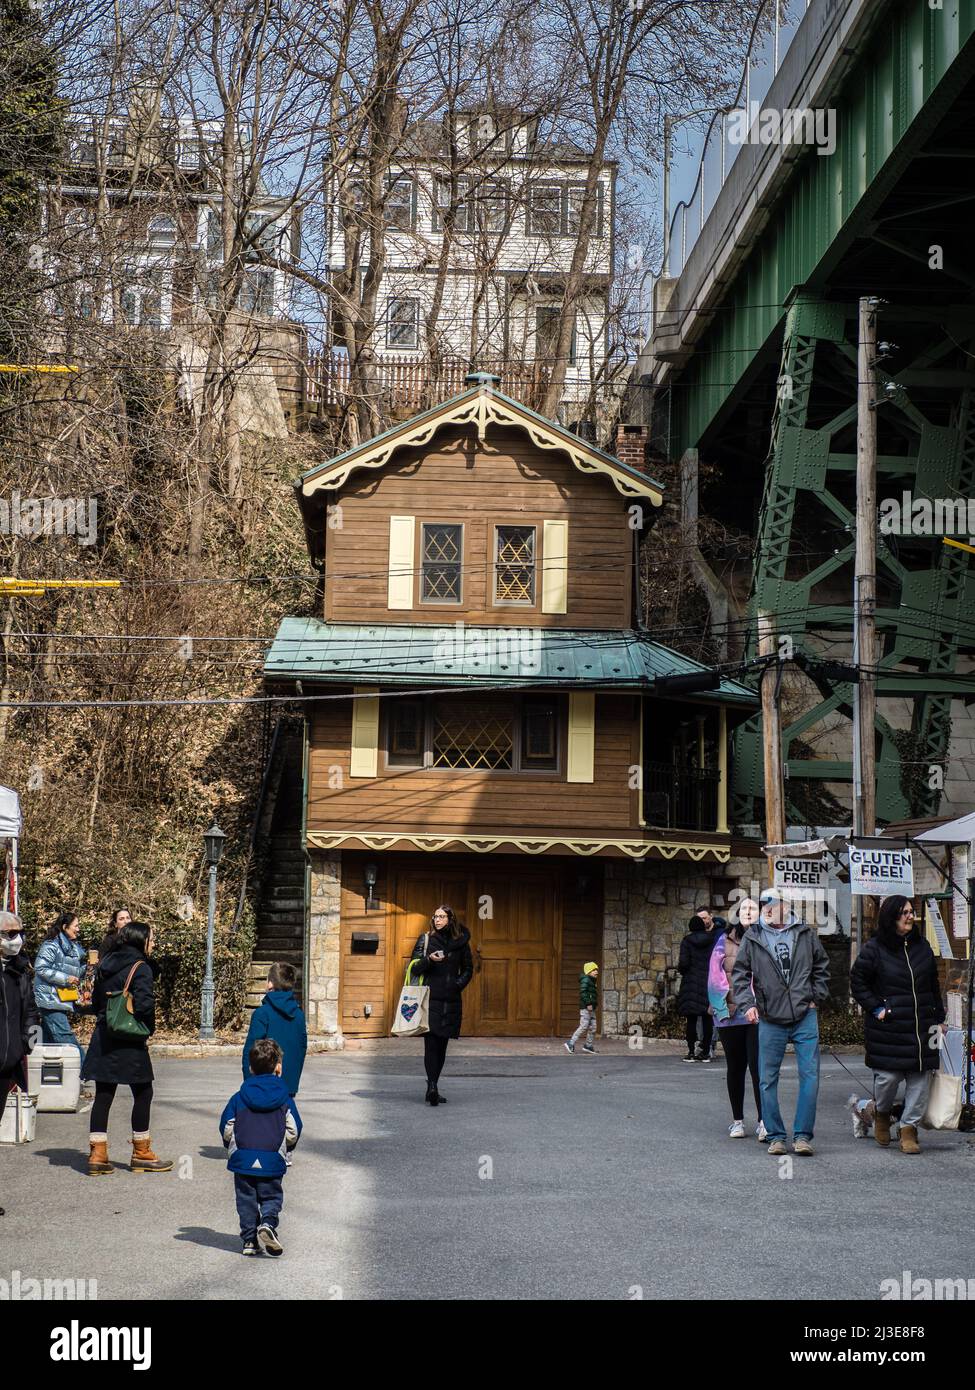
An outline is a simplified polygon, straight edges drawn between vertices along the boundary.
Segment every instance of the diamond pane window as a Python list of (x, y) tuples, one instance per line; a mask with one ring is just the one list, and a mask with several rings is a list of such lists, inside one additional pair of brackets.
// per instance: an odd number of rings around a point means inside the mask
[(488, 704), (462, 704), (442, 702), (434, 708), (432, 766), (459, 769), (511, 770), (514, 760), (512, 708)]
[(503, 525), (496, 527), (495, 554), (495, 602), (528, 605), (533, 605), (535, 601), (535, 527)]
[(421, 601), (432, 603), (461, 603), (462, 536), (463, 528), (458, 524), (425, 524), (423, 528), (421, 588)]

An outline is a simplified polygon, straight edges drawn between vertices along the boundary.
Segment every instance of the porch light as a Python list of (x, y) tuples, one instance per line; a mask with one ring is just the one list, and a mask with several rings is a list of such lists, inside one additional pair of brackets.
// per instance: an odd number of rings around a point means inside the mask
[(363, 875), (367, 890), (365, 909), (369, 912), (375, 905), (373, 891), (378, 879), (378, 867), (372, 860), (365, 864), (363, 871)]

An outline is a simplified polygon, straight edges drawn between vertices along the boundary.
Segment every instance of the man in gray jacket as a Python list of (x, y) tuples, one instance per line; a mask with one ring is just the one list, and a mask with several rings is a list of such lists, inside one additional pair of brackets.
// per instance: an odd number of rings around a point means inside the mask
[(778, 1081), (786, 1044), (794, 1043), (799, 1077), (799, 1087), (793, 1131), (795, 1154), (811, 1156), (819, 1080), (819, 1042), (817, 1006), (828, 998), (829, 961), (815, 929), (795, 921), (777, 889), (762, 892), (760, 918), (744, 934), (733, 971), (732, 993), (737, 1009), (744, 1013), (749, 1023), (759, 1022), (759, 1063), (763, 1121), (769, 1137), (769, 1153), (778, 1156), (786, 1153), (786, 1131), (778, 1101)]

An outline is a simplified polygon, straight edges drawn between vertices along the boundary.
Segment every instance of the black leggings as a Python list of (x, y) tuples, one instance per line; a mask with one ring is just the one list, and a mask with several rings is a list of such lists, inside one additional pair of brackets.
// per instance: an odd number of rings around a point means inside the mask
[(743, 1120), (746, 1071), (750, 1071), (757, 1114), (761, 1120), (761, 1096), (758, 1063), (758, 1024), (729, 1025), (717, 1029), (727, 1058), (727, 1087), (734, 1120)]
[(445, 1037), (440, 1037), (427, 1032), (424, 1036), (424, 1062), (428, 1086), (435, 1087), (444, 1065), (449, 1039)]
[[(151, 1103), (153, 1096), (153, 1084), (149, 1082), (131, 1084), (133, 1103), (131, 1118), (132, 1131), (136, 1134), (145, 1134), (149, 1132)], [(117, 1089), (117, 1084), (97, 1081), (95, 1098), (92, 1106), (90, 1124), (90, 1133), (107, 1133), (109, 1116)]]
[(686, 1022), (686, 1035), (688, 1054), (694, 1052), (697, 1042), (697, 1024), (700, 1017), (703, 1021), (703, 1039), (701, 1045), (702, 1050), (705, 1054), (710, 1052), (713, 1032), (713, 1019), (710, 1014), (700, 1015), (687, 1015)]

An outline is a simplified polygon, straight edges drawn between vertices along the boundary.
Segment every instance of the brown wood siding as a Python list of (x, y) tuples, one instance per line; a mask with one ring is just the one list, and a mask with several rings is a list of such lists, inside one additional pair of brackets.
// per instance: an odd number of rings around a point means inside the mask
[[(341, 887), (340, 1025), (343, 1032), (358, 1036), (383, 1036), (389, 1032), (390, 1022), (387, 1016), (386, 986), (387, 946), (387, 903), (388, 881), (385, 860), (379, 857), (344, 852), (342, 856)], [(379, 871), (374, 897), (381, 906), (380, 910), (365, 910), (366, 891), (363, 872), (366, 861), (376, 863)], [(352, 933), (358, 931), (380, 934), (379, 948), (376, 954), (352, 954)], [(364, 1011), (367, 1004), (372, 1006), (372, 1017), (366, 1019)]]
[[(384, 751), (381, 745), (377, 778), (350, 778), (351, 704), (337, 701), (317, 709), (311, 718), (307, 827), (309, 833), (354, 829), (384, 833), (395, 831), (422, 833), (447, 832), (489, 834), (494, 830), (557, 835), (563, 833), (623, 837), (639, 830), (634, 818), (635, 804), (628, 783), (633, 757), (634, 696), (597, 694), (594, 783), (568, 783), (563, 774), (386, 769)], [(335, 768), (341, 773), (341, 786), (328, 786)]]
[[(592, 959), (602, 967), (602, 876), (600, 864), (589, 862), (585, 864), (569, 864), (564, 868), (562, 940), (560, 968), (560, 1030), (568, 1037), (579, 1024), (579, 979), (584, 963)], [(580, 874), (588, 878), (588, 885), (582, 894), (579, 890)], [(597, 1007), (597, 1030), (601, 1033), (601, 1007)], [(602, 997), (602, 982), (598, 983), (600, 1002)]]
[[(385, 469), (354, 473), (339, 493), (342, 526), (327, 530), (324, 618), (334, 622), (422, 622), (449, 624), (459, 619), (477, 625), (577, 627), (592, 629), (618, 629), (632, 626), (632, 568), (634, 533), (628, 524), (628, 503), (605, 476), (582, 474), (561, 454), (537, 448), (522, 432), (489, 427), (485, 446), (479, 445), (474, 431), (448, 427), (424, 450), (405, 450)], [(387, 606), (389, 519), (396, 514), (416, 517), (418, 546), (422, 521), (464, 523), (463, 600), (460, 604), (421, 604), (415, 581), (413, 610), (390, 610)], [(537, 529), (538, 564), (535, 607), (492, 606), (493, 526), (499, 523), (533, 524)], [(568, 601), (565, 615), (541, 612), (542, 526), (545, 519), (568, 519)]]
[[(399, 987), (399, 970), (394, 979), (389, 970), (389, 954), (397, 884), (401, 893), (412, 874), (460, 882), (446, 893), (471, 931), (474, 945), (482, 945), (483, 926), (477, 919), (478, 903), (492, 877), (502, 874), (508, 882), (515, 883), (520, 869), (537, 882), (541, 863), (534, 857), (455, 855), (387, 855), (342, 851), (340, 1017), (343, 1033), (360, 1037), (388, 1035)], [(585, 961), (592, 959), (602, 964), (602, 871), (599, 862), (558, 858), (541, 872), (556, 908), (554, 939), (557, 961), (559, 1033), (567, 1036), (578, 1024), (579, 975)], [(352, 955), (351, 941), (354, 930), (379, 933), (379, 951), (374, 955)], [(365, 913), (364, 865), (371, 860), (378, 867), (375, 895), (382, 909)], [(471, 1035), (475, 1028), (476, 1008), (465, 1009), (465, 1034)], [(372, 1018), (365, 1018), (364, 1005), (372, 1004)], [(580, 893), (580, 875), (588, 881)]]

